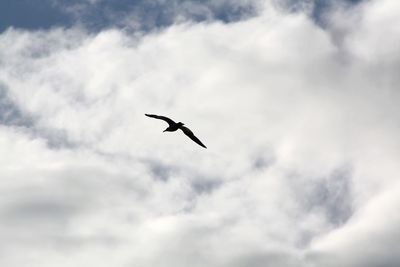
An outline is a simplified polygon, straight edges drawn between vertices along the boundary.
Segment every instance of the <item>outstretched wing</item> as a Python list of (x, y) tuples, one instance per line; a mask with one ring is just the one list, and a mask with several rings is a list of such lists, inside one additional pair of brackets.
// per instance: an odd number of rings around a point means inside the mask
[(180, 128), (183, 132), (186, 135), (195, 142), (201, 146), (205, 148), (207, 148), (193, 133), (190, 129), (184, 126), (180, 126)]
[(160, 119), (166, 121), (169, 125), (173, 125), (176, 123), (171, 119), (167, 117), (163, 116), (162, 116), (151, 114), (144, 114), (147, 116), (153, 118)]

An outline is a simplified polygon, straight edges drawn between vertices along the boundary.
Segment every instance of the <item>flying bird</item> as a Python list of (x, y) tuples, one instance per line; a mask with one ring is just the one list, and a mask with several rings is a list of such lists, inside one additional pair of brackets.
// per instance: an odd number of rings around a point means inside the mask
[(178, 129), (182, 130), (185, 135), (186, 135), (195, 142), (199, 145), (205, 148), (207, 148), (193, 133), (190, 129), (184, 126), (184, 123), (180, 122), (177, 123), (175, 122), (171, 119), (167, 117), (163, 116), (156, 115), (152, 114), (144, 114), (149, 117), (166, 121), (168, 123), (169, 127), (164, 130), (163, 132), (167, 132), (165, 131), (172, 132), (177, 131)]

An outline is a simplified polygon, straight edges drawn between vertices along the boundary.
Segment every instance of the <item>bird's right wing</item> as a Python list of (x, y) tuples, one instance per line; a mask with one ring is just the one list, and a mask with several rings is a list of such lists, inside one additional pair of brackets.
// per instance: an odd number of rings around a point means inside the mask
[(180, 128), (184, 133), (186, 135), (195, 142), (199, 145), (205, 148), (207, 148), (193, 133), (190, 129), (184, 126), (180, 126)]
[(151, 114), (144, 114), (147, 116), (153, 118), (160, 119), (166, 121), (169, 125), (173, 125), (176, 123), (171, 119), (167, 117), (163, 116), (162, 116)]

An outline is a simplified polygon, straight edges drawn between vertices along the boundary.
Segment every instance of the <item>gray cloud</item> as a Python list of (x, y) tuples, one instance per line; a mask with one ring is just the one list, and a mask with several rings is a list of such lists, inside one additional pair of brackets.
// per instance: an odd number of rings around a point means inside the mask
[(2, 88), (0, 84), (0, 123), (4, 125), (10, 126), (15, 125), (15, 126), (28, 127), (32, 126), (32, 119), (25, 115), (23, 113), (19, 108), (12, 100), (9, 96), (7, 91), (3, 86)]
[(65, 132), (52, 129), (39, 129), (36, 125), (36, 118), (33, 116), (22, 111), (19, 107), (11, 98), (8, 93), (8, 90), (0, 86), (0, 124), (9, 127), (18, 127), (22, 130), (31, 135), (46, 140), (48, 146), (54, 148), (67, 147), (71, 147), (75, 145), (68, 141)]

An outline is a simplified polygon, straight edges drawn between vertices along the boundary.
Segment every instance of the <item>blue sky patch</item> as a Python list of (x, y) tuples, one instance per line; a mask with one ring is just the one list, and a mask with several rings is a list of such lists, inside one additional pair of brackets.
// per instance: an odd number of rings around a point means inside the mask
[(47, 1), (12, 0), (11, 0), (0, 1), (0, 33), (9, 27), (29, 29), (44, 29), (60, 25), (65, 26), (71, 24), (70, 16), (57, 7), (53, 6)]
[[(128, 0), (106, 0), (94, 2), (73, 0), (67, 1), (55, 1), (47, 0), (39, 1), (17, 0), (0, 1), (0, 33), (9, 27), (28, 29), (45, 29), (58, 26), (69, 27), (78, 23), (93, 31), (98, 31), (105, 28), (114, 27), (126, 27), (134, 29), (147, 31), (156, 28), (169, 26), (178, 20), (188, 20), (196, 22), (218, 20), (228, 23), (251, 17), (257, 14), (257, 8), (254, 2), (199, 0), (201, 1), (181, 0), (162, 1)], [(323, 23), (323, 14), (339, 1), (328, 0), (315, 0), (311, 14), (318, 23)], [(294, 10), (304, 2), (304, 0), (288, 0), (289, 6)], [(340, 0), (339, 2), (350, 4), (357, 4), (363, 0)]]

